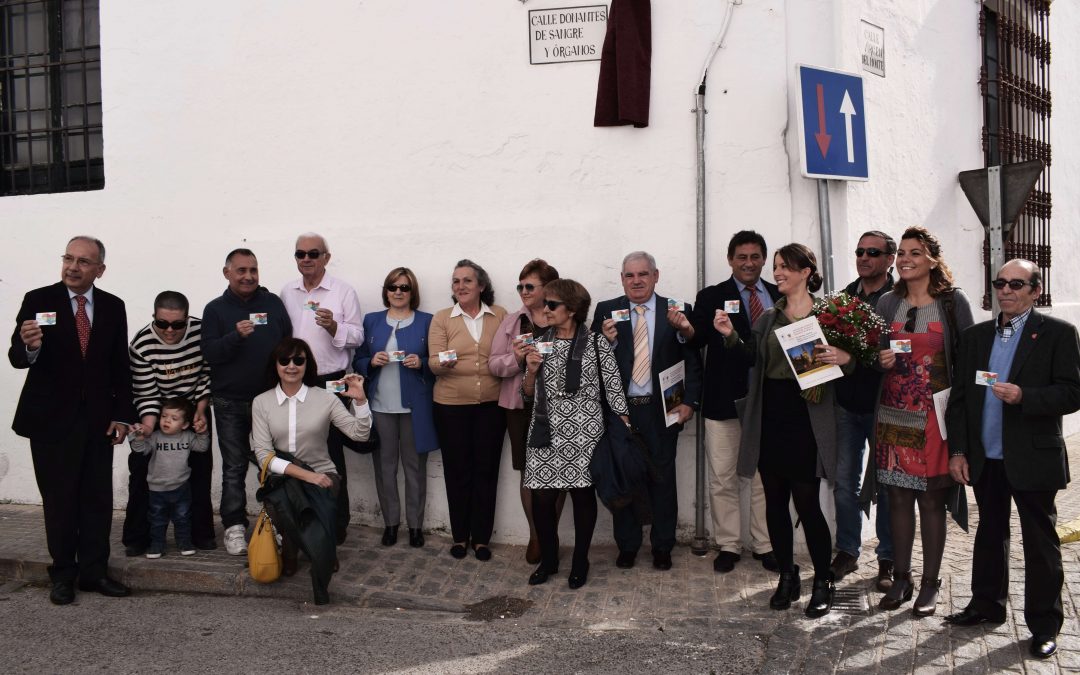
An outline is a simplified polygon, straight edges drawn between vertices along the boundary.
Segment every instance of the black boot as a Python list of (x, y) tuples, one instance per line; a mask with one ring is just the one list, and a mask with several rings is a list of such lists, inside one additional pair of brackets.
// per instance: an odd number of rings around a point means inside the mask
[(791, 603), (800, 597), (801, 589), (801, 583), (799, 577), (799, 567), (795, 565), (793, 571), (780, 573), (777, 589), (770, 600), (770, 608), (778, 610), (785, 610), (789, 608)]
[(826, 577), (815, 577), (811, 597), (805, 609), (805, 614), (811, 618), (818, 618), (828, 613), (832, 606), (835, 588), (831, 571)]

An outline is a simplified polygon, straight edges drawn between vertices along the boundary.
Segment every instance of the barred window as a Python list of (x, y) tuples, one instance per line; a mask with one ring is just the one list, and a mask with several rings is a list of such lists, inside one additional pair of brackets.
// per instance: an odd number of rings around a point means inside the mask
[(104, 188), (99, 15), (99, 0), (0, 0), (0, 196), (91, 190)]
[[(1004, 259), (1025, 258), (1038, 264), (1043, 273), (1044, 287), (1037, 306), (1051, 306), (1051, 226), (1051, 195), (1050, 191), (1051, 157), (1050, 134), (1051, 99), (1049, 72), (1051, 50), (1049, 39), (1050, 0), (984, 0), (979, 19), (979, 32), (983, 42), (983, 64), (980, 74), (980, 85), (984, 100), (984, 123), (982, 133), (985, 167), (1037, 159), (1043, 160), (1045, 168), (1004, 243)], [(991, 291), (989, 283), (997, 271), (990, 269), (989, 240), (984, 240), (984, 265), (986, 269), (983, 302), (984, 310), (991, 307)]]

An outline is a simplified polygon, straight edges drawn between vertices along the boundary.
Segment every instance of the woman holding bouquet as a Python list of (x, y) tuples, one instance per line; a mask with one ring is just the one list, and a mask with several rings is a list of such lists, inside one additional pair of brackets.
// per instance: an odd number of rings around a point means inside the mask
[[(822, 283), (813, 251), (801, 244), (789, 244), (776, 251), (772, 273), (782, 296), (775, 306), (763, 313), (753, 327), (751, 342), (743, 344), (725, 312), (717, 310), (713, 325), (725, 338), (726, 348), (743, 349), (754, 364), (748, 396), (739, 402), (742, 425), (737, 473), (750, 479), (759, 470), (766, 497), (766, 518), (770, 540), (780, 567), (779, 584), (769, 603), (773, 609), (787, 609), (801, 594), (800, 570), (794, 563), (794, 538), (788, 503), (793, 500), (803, 527), (814, 568), (813, 591), (804, 613), (817, 618), (830, 611), (834, 589), (830, 563), (832, 537), (820, 506), (819, 491), (821, 478), (832, 479), (836, 469), (836, 434), (832, 384), (828, 383), (802, 391), (774, 331), (814, 314), (815, 300), (811, 293), (819, 289)], [(841, 367), (846, 373), (855, 366), (849, 353), (832, 346), (819, 346), (815, 351), (816, 360)]]
[[(947, 494), (954, 484), (948, 473), (948, 445), (940, 430), (933, 396), (950, 388), (959, 333), (973, 323), (969, 302), (963, 292), (954, 286), (952, 274), (943, 260), (939, 240), (923, 227), (908, 227), (896, 252), (899, 280), (891, 292), (881, 297), (877, 308), (889, 327), (878, 358), (885, 373), (876, 412), (875, 443), (878, 482), (887, 486), (895, 557), (895, 582), (879, 604), (882, 609), (895, 609), (914, 595), (911, 562), (915, 525), (914, 504), (919, 505), (923, 554), (923, 569), (920, 591), (912, 610), (916, 617), (929, 616), (935, 612), (940, 582), (939, 574), (945, 543)], [(904, 352), (889, 349), (893, 340), (905, 340)]]

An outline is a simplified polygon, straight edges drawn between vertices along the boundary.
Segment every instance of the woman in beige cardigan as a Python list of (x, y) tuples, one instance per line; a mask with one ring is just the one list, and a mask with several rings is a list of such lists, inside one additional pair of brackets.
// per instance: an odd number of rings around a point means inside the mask
[(476, 263), (466, 259), (456, 263), (452, 279), (452, 298), (455, 304), (434, 314), (429, 333), (429, 365), (437, 378), (434, 389), (434, 418), (443, 458), (444, 474), (453, 541), (450, 553), (456, 558), (465, 558), (470, 543), (478, 560), (485, 561), (491, 558), (489, 542), (493, 527), (499, 466), (506, 423), (504, 410), (499, 407), (500, 379), (489, 371), (488, 362), (494, 337), (507, 311), (495, 304), (489, 275)]

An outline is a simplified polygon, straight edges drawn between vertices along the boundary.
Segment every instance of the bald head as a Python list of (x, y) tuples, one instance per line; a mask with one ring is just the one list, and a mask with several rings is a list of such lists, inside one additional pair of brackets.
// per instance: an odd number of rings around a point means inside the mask
[(1042, 291), (1042, 281), (1041, 270), (1034, 262), (1024, 259), (1013, 259), (1002, 266), (994, 282), (995, 292), (999, 307), (1006, 321), (1023, 314), (1032, 307)]

